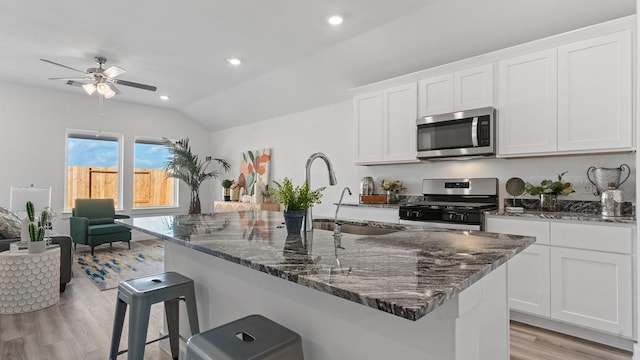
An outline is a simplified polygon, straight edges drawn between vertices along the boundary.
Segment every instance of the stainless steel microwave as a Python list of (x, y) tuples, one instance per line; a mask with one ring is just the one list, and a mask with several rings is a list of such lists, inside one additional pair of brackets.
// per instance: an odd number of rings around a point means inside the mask
[(487, 107), (444, 114), (429, 116), (417, 119), (417, 158), (422, 159), (428, 159), (432, 160), (471, 157), (486, 157), (495, 156), (496, 152), (496, 110), (492, 107)]

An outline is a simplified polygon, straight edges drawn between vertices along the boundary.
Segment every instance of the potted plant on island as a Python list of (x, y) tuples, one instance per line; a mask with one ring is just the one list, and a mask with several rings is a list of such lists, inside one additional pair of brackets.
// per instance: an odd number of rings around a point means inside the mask
[(28, 226), (29, 234), (28, 253), (32, 253), (32, 254), (45, 252), (46, 247), (46, 243), (44, 240), (45, 230), (44, 226), (47, 222), (48, 216), (48, 212), (45, 210), (42, 211), (41, 216), (36, 226), (36, 221), (34, 207), (33, 203), (27, 200), (26, 207), (29, 222)]
[(173, 142), (164, 138), (166, 146), (170, 152), (171, 156), (164, 165), (166, 172), (166, 176), (176, 178), (181, 180), (190, 187), (191, 194), (189, 214), (201, 214), (201, 207), (199, 195), (199, 190), (203, 181), (209, 178), (216, 178), (219, 174), (218, 170), (207, 171), (211, 162), (216, 162), (220, 164), (226, 172), (232, 167), (226, 160), (207, 156), (202, 161), (197, 155), (192, 153), (188, 138), (183, 139)]
[(566, 195), (575, 192), (572, 188), (570, 182), (563, 182), (562, 177), (567, 173), (566, 171), (560, 174), (559, 173), (557, 180), (555, 181), (549, 179), (541, 181), (540, 185), (535, 186), (527, 182), (525, 185), (525, 191), (529, 194), (535, 196), (539, 196), (541, 210), (546, 211), (555, 211), (557, 199), (557, 195)]
[(282, 184), (274, 180), (275, 188), (273, 186), (269, 191), (284, 208), (283, 213), (288, 234), (299, 234), (301, 230), (306, 210), (312, 205), (321, 203), (322, 191), (326, 188), (324, 187), (311, 191), (307, 181), (301, 186), (293, 186), (291, 179), (285, 177)]

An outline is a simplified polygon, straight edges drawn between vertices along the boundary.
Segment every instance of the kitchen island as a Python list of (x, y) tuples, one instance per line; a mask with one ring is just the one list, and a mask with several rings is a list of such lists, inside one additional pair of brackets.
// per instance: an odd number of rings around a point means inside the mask
[[(262, 314), (301, 334), (306, 359), (508, 359), (509, 347), (506, 261), (535, 241), (533, 237), (395, 226), (399, 231), (383, 235), (364, 235), (344, 234), (337, 243), (331, 231), (316, 229), (311, 237), (287, 236), (281, 212), (247, 212), (124, 219), (121, 223), (165, 240), (165, 270), (179, 272), (194, 279), (201, 329), (205, 330), (250, 314)], [(183, 322), (180, 333), (188, 335), (188, 327)]]

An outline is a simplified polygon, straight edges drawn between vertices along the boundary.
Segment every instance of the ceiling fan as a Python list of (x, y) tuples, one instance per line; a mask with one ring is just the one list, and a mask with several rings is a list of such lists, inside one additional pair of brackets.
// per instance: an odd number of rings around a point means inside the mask
[(157, 87), (115, 78), (126, 71), (118, 66), (111, 66), (103, 70), (103, 66), (108, 60), (104, 57), (96, 56), (95, 59), (99, 67), (92, 67), (84, 71), (77, 69), (46, 59), (39, 59), (42, 61), (55, 65), (79, 72), (85, 75), (81, 77), (71, 77), (49, 78), (51, 80), (67, 80), (66, 84), (69, 85), (82, 87), (89, 96), (96, 92), (108, 100), (120, 92), (115, 85), (119, 85), (128, 86), (150, 91), (156, 91)]

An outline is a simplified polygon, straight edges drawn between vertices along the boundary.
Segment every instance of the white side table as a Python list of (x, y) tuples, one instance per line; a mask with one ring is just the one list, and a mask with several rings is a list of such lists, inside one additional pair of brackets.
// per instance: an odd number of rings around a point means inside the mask
[(45, 252), (38, 254), (29, 254), (26, 249), (13, 253), (9, 251), (0, 252), (0, 314), (19, 314), (42, 309), (56, 304), (59, 300), (60, 264), (60, 249), (58, 245), (48, 246)]

